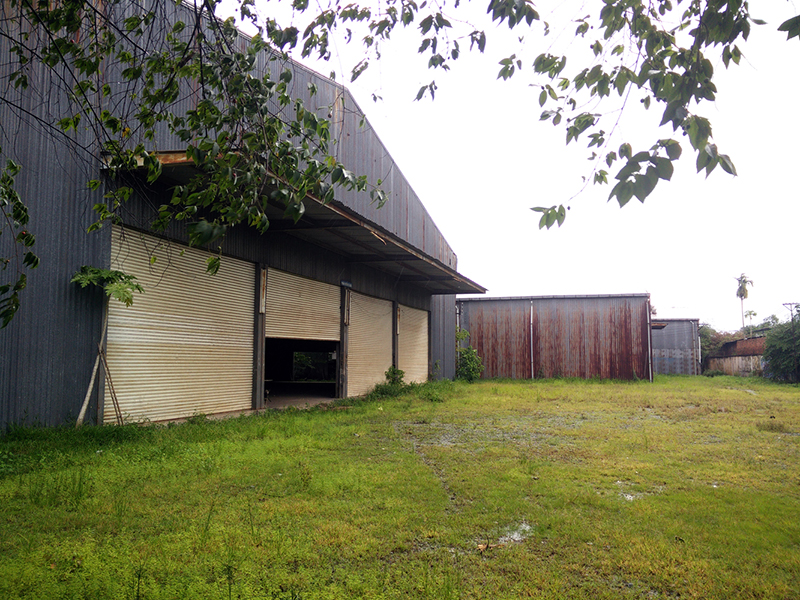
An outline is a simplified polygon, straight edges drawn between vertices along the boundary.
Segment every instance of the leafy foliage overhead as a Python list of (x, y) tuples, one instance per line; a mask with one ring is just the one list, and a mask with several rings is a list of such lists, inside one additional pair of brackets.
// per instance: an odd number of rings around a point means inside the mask
[[(610, 196), (623, 206), (634, 197), (643, 202), (661, 181), (670, 180), (686, 141), (694, 154), (696, 169), (709, 175), (717, 168), (736, 176), (734, 161), (714, 144), (711, 121), (701, 113), (704, 106), (716, 99), (715, 63), (728, 68), (739, 64), (743, 56), (740, 46), (747, 41), (752, 27), (767, 24), (751, 15), (748, 3), (742, 0), (693, 0), (681, 3), (670, 0), (596, 0), (585, 7), (589, 14), (576, 20), (575, 37), (589, 40), (594, 59), (567, 71), (567, 57), (542, 52), (528, 65), (515, 53), (499, 60), (498, 79), (508, 80), (526, 69), (533, 73), (541, 112), (540, 119), (564, 128), (566, 144), (586, 140), (594, 166), (588, 179), (595, 184), (611, 184)], [(302, 32), (294, 26), (282, 28), (276, 20), (267, 19), (269, 35), (282, 49), (302, 44), (302, 56), (330, 57), (331, 38), (338, 27), (345, 29), (347, 41), (353, 37), (354, 22), (364, 23), (361, 39), (368, 55), (352, 68), (351, 81), (359, 77), (380, 54), (380, 48), (397, 26), (415, 27), (422, 40), (417, 51), (427, 57), (429, 69), (449, 70), (466, 49), (483, 53), (487, 47), (487, 33), (465, 19), (466, 4), (384, 0), (372, 8), (352, 4), (324, 7)], [(633, 149), (629, 143), (609, 148), (611, 136), (620, 118), (616, 110), (603, 115), (598, 106), (621, 103), (623, 111), (633, 104), (660, 112), (660, 125), (672, 129), (672, 137), (656, 135), (650, 148)], [(487, 13), (495, 23), (507, 25), (522, 47), (525, 33), (537, 26), (547, 35), (551, 27), (531, 0), (488, 0)], [(541, 213), (540, 228), (563, 224), (566, 214), (564, 204), (531, 209)], [(782, 23), (777, 29), (800, 39), (800, 16)], [(415, 99), (434, 95), (438, 87), (435, 81), (420, 87)], [(292, 4), (298, 11), (306, 10), (309, 5), (301, 0)]]

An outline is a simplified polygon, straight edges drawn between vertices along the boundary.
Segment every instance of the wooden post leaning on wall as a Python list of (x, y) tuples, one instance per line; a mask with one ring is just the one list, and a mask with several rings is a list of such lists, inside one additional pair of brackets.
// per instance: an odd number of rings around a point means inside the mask
[(256, 264), (256, 276), (254, 316), (253, 390), (252, 408), (256, 410), (265, 408), (265, 386), (264, 382), (265, 358), (266, 312), (267, 266), (260, 264)]

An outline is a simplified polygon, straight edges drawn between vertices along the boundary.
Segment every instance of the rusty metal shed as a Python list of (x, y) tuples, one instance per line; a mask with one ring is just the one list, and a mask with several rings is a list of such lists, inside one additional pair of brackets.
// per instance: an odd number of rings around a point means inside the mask
[(617, 295), (516, 297), (510, 298), (460, 298), (457, 302), (458, 326), (470, 332), (468, 343), (475, 348), (485, 367), (482, 377), (519, 379), (565, 377), (616, 379), (625, 380), (644, 379), (652, 381), (649, 293)]
[(700, 356), (699, 319), (664, 319), (652, 318), (652, 325), (653, 369), (655, 374), (701, 375)]
[(708, 369), (722, 371), (727, 375), (746, 376), (762, 373), (764, 366), (763, 355), (766, 343), (766, 337), (754, 337), (725, 343), (714, 356), (708, 357)]

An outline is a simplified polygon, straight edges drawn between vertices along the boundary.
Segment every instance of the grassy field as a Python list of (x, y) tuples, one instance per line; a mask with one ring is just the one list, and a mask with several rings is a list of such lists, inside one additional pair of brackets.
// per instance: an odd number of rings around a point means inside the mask
[(800, 598), (800, 387), (775, 385), (757, 379), (661, 377), (653, 384), (566, 380), (427, 384), (398, 397), (384, 397), (307, 411), (274, 412), (213, 423), (198, 416), (185, 424), (167, 427), (87, 427), (80, 430), (11, 429), (0, 441), (0, 598), (230, 599), (465, 598)]

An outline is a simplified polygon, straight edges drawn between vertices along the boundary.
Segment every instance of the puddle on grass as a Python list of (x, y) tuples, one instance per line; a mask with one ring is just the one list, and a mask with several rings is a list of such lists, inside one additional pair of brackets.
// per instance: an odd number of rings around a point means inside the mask
[(533, 528), (523, 520), (520, 524), (515, 527), (509, 528), (504, 535), (499, 538), (499, 544), (519, 543), (530, 537), (533, 533)]
[(643, 498), (649, 495), (653, 495), (662, 493), (664, 489), (664, 485), (657, 485), (648, 491), (642, 492), (634, 492), (626, 489), (635, 484), (629, 481), (617, 480), (615, 484), (619, 490), (619, 496), (627, 502), (632, 502)]

